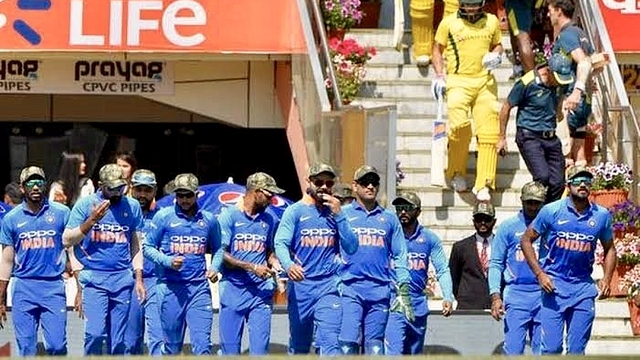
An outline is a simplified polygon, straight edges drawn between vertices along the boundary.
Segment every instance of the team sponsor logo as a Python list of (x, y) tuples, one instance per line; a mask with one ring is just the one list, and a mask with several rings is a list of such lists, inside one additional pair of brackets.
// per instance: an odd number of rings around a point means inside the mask
[(252, 233), (236, 233), (233, 238), (233, 250), (240, 252), (253, 252), (262, 253), (266, 251), (266, 244), (267, 238), (265, 235)]
[(408, 260), (409, 270), (415, 271), (419, 271), (424, 270), (428, 268), (428, 257), (426, 253), (412, 252), (407, 253)]
[(559, 248), (571, 251), (580, 252), (591, 252), (594, 243), (596, 239), (595, 236), (581, 233), (577, 232), (565, 231), (558, 231), (557, 234), (556, 246)]
[(218, 200), (221, 204), (226, 205), (234, 205), (238, 203), (243, 196), (243, 194), (239, 192), (235, 191), (227, 191), (220, 193), (218, 196)]
[(184, 255), (189, 254), (205, 254), (207, 245), (207, 238), (203, 236), (189, 235), (175, 235), (170, 237), (170, 252), (176, 254), (180, 254)]
[(300, 243), (302, 247), (333, 247), (335, 243), (336, 230), (328, 228), (305, 228), (300, 230)]
[(358, 237), (359, 245), (362, 246), (385, 247), (385, 239), (387, 232), (383, 229), (364, 227), (356, 227), (352, 229)]
[(18, 238), (20, 242), (20, 248), (23, 250), (31, 250), (40, 249), (55, 248), (55, 243), (54, 239), (57, 235), (57, 232), (54, 230), (33, 230), (19, 233)]
[(110, 223), (98, 223), (93, 226), (91, 237), (91, 242), (112, 243), (116, 243), (120, 244), (129, 242), (127, 236), (130, 230), (130, 227), (125, 225)]

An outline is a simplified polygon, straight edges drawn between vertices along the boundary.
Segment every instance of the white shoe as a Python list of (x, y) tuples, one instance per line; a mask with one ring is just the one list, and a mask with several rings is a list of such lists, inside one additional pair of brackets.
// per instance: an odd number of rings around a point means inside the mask
[(421, 67), (428, 66), (430, 63), (430, 57), (427, 55), (420, 55), (422, 56), (418, 56), (416, 59), (417, 66)]
[(491, 197), (490, 192), (488, 187), (484, 187), (478, 191), (474, 190), (473, 188), (473, 192), (476, 196), (477, 201), (482, 202), (487, 202), (491, 200)]
[(457, 192), (464, 192), (468, 190), (466, 180), (463, 176), (459, 175), (455, 175), (451, 182), (453, 190)]

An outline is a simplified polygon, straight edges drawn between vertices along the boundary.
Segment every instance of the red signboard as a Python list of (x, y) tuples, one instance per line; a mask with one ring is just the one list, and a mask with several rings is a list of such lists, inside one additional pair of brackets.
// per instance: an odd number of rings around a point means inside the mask
[(640, 1), (636, 0), (598, 0), (605, 24), (615, 52), (640, 52), (640, 40), (636, 31), (640, 22)]

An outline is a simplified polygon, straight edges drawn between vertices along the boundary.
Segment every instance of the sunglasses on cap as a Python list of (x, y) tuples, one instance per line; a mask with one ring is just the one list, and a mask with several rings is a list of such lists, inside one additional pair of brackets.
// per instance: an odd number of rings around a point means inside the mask
[(331, 188), (335, 185), (335, 181), (333, 180), (311, 179), (313, 180), (311, 180), (314, 186), (320, 188), (324, 186), (328, 187), (326, 188)]
[(589, 177), (577, 177), (568, 181), (568, 183), (572, 186), (578, 186), (582, 184), (583, 183), (588, 186), (590, 186), (592, 183), (593, 179)]
[(24, 185), (27, 188), (32, 188), (37, 186), (38, 188), (42, 188), (46, 183), (44, 180), (40, 179), (33, 179), (25, 182)]
[(418, 208), (414, 205), (410, 204), (403, 204), (399, 205), (395, 205), (395, 209), (397, 213), (408, 212), (410, 212), (415, 210)]

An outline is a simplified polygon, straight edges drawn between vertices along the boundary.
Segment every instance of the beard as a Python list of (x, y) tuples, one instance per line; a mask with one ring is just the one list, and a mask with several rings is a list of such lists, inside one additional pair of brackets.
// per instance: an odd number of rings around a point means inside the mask
[(109, 201), (112, 205), (117, 204), (122, 200), (122, 195), (117, 195), (109, 197)]

